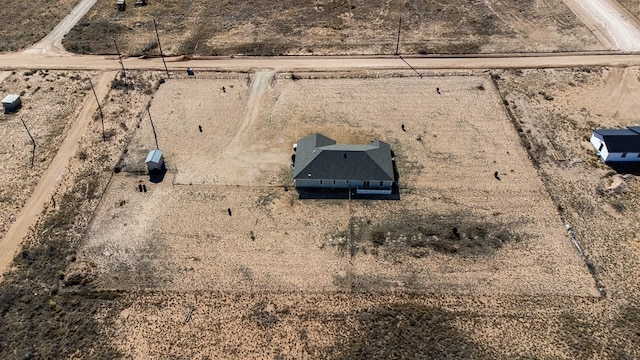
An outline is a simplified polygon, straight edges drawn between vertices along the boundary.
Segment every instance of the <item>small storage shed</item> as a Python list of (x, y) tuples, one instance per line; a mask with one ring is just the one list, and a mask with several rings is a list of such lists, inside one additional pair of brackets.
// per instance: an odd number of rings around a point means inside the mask
[(149, 152), (145, 162), (147, 166), (149, 173), (157, 171), (162, 171), (164, 166), (163, 152), (158, 149), (154, 149)]
[(21, 100), (19, 95), (12, 94), (8, 94), (2, 101), (3, 106), (6, 114), (11, 113), (17, 111), (21, 106)]

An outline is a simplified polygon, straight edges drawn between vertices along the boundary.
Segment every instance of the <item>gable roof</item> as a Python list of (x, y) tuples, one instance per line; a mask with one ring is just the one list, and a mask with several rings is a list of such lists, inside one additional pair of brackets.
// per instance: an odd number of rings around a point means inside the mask
[(150, 163), (148, 162), (156, 163), (160, 163), (162, 159), (163, 154), (162, 151), (158, 150), (159, 149), (154, 149), (149, 152), (147, 157), (145, 161), (145, 163)]
[(339, 145), (333, 140), (320, 134), (313, 134), (298, 141), (294, 166), (294, 179), (325, 179), (394, 181), (393, 167), (390, 148), (388, 144), (381, 141), (375, 141), (367, 145)]
[(600, 135), (610, 153), (626, 153), (631, 152), (633, 153), (640, 152), (640, 127), (636, 126), (625, 129), (595, 129), (594, 133)]

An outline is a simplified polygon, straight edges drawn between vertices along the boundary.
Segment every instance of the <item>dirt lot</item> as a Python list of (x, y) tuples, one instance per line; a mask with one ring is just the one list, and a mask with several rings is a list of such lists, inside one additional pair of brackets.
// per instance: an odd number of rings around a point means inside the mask
[[(639, 239), (637, 234), (639, 221), (638, 214), (639, 203), (637, 169), (619, 169), (619, 174), (598, 161), (588, 140), (593, 128), (622, 127), (638, 123), (636, 109), (638, 105), (637, 97), (640, 93), (639, 72), (637, 68), (601, 68), (595, 69), (555, 70), (533, 70), (506, 72), (500, 75), (498, 82), (511, 111), (515, 114), (526, 138), (530, 143), (532, 156), (540, 164), (541, 174), (550, 191), (564, 210), (563, 217), (575, 226), (578, 237), (584, 244), (596, 267), (602, 266), (601, 275), (603, 282), (616, 297), (637, 298), (637, 267), (629, 265), (638, 263)], [(623, 175), (624, 185), (616, 189), (609, 189), (618, 175)], [(550, 95), (554, 100), (544, 100)]]
[[(540, 334), (566, 332), (600, 296), (588, 269), (569, 240), (559, 215), (505, 112), (489, 74), (462, 73), (455, 76), (402, 77), (410, 74), (375, 74), (371, 77), (314, 79), (262, 73), (249, 78), (184, 79), (167, 82), (154, 97), (151, 110), (161, 148), (165, 148), (169, 171), (161, 184), (150, 183), (148, 177), (136, 175), (147, 149), (155, 144), (149, 121), (143, 119), (130, 145), (120, 174), (113, 177), (78, 255), (79, 263), (91, 264), (91, 282), (100, 289), (123, 289), (133, 305), (118, 316), (116, 344), (127, 356), (152, 357), (167, 354), (224, 358), (261, 355), (350, 357), (388, 350), (374, 339), (376, 325), (399, 327), (404, 318), (420, 318), (413, 326), (423, 331), (437, 323), (453, 344), (463, 344), (459, 356), (506, 356), (528, 351), (545, 357), (571, 354), (559, 337), (551, 339), (553, 347), (515, 339), (519, 329), (532, 328)], [(390, 142), (396, 154), (401, 184), (401, 201), (299, 200), (286, 177), (293, 141), (316, 130), (343, 142), (366, 142), (375, 137)], [(182, 323), (191, 308), (193, 322), (180, 328), (181, 335), (199, 338), (197, 349), (163, 345), (176, 341), (166, 330)], [(527, 320), (538, 305), (558, 317), (552, 321)], [(410, 337), (399, 352), (410, 351), (420, 339)], [(245, 329), (238, 338), (224, 335), (240, 327)], [(521, 310), (517, 304), (525, 300), (538, 304)], [(269, 169), (260, 167), (263, 159), (274, 159)], [(450, 234), (454, 226), (462, 235), (459, 241)], [(485, 320), (486, 310), (496, 315), (492, 323)], [(497, 351), (510, 341), (510, 351)], [(142, 183), (149, 191), (138, 191)]]
[(42, 0), (37, 0), (33, 1), (25, 2), (16, 1), (5, 7), (0, 16), (0, 21), (3, 25), (0, 31), (3, 40), (0, 44), (0, 51), (17, 51), (37, 42), (50, 32), (73, 8), (78, 2), (78, 0), (58, 0), (54, 1)]
[[(150, 109), (161, 148), (166, 151), (169, 171), (159, 185), (139, 174), (146, 151), (156, 145), (144, 105), (158, 84), (156, 74), (132, 74), (138, 84), (130, 97), (114, 89), (105, 102), (110, 140), (104, 148), (98, 121), (92, 126), (70, 171), (76, 180), (68, 183), (59, 211), (48, 210), (0, 290), (0, 352), (8, 357), (29, 352), (45, 357), (228, 358), (387, 358), (427, 356), (431, 358), (632, 358), (640, 356), (638, 279), (638, 179), (625, 175), (626, 191), (607, 190), (614, 172), (596, 161), (586, 141), (591, 127), (633, 124), (640, 69), (593, 69), (431, 73), (421, 79), (408, 74), (303, 74), (199, 75), (197, 79), (172, 79), (154, 94)], [(344, 142), (367, 142), (375, 137), (389, 142), (396, 153), (401, 187), (399, 201), (299, 200), (287, 177), (292, 143), (315, 130)], [(567, 237), (563, 222), (572, 223), (586, 256), (587, 267)], [(27, 332), (44, 342), (24, 342)], [(460, 240), (451, 234), (456, 226)]]
[[(4, 274), (0, 287), (0, 358), (58, 358), (94, 356), (112, 358), (117, 355), (106, 335), (109, 330), (100, 326), (125, 306), (127, 301), (115, 301), (119, 294), (110, 292), (92, 292), (90, 287), (85, 286), (86, 264), (76, 261), (75, 253), (95, 209), (108, 182), (130, 133), (128, 129), (134, 127), (157, 81), (156, 75), (130, 72), (129, 79), (134, 81), (135, 88), (126, 93), (119, 87), (120, 81), (113, 82), (111, 92), (101, 103), (105, 115), (106, 143), (102, 137), (102, 128), (97, 115), (80, 142), (80, 148), (58, 185), (56, 206), (48, 204), (14, 260), (12, 268)], [(47, 72), (42, 73), (34, 72), (27, 84), (38, 84), (48, 78), (56, 79), (57, 94), (64, 94), (63, 88), (68, 92), (67, 98), (57, 101), (50, 91), (32, 85), (23, 109), (16, 116), (23, 116), (26, 122), (32, 117), (37, 140), (51, 133), (50, 143), (39, 142), (38, 151), (54, 152), (61, 136), (52, 129), (62, 132), (65, 124), (70, 124), (76, 114), (68, 113), (62, 118), (66, 104), (81, 104), (83, 96), (92, 96), (86, 87), (86, 78), (72, 73)], [(18, 167), (10, 168), (11, 161), (30, 161), (29, 150), (19, 151), (17, 142), (13, 154), (23, 154), (22, 158), (16, 156), (3, 161), (8, 171), (3, 176), (19, 176), (27, 186), (40, 175), (35, 170), (48, 164), (44, 160), (31, 170), (24, 163), (31, 175), (31, 179)], [(15, 135), (7, 133), (7, 139), (21, 139), (26, 135), (16, 130)], [(44, 116), (47, 107), (50, 114), (57, 114), (59, 122), (46, 123), (54, 118)], [(8, 88), (14, 85), (10, 77), (1, 86)], [(28, 195), (16, 192), (16, 203)], [(12, 125), (15, 119), (3, 120), (3, 125)], [(16, 84), (25, 81), (21, 73)], [(77, 89), (72, 85), (83, 84)], [(28, 144), (28, 139), (19, 141)]]
[(147, 7), (130, 7), (124, 12), (117, 12), (114, 2), (100, 1), (66, 37), (65, 46), (69, 51), (83, 53), (116, 53), (111, 36), (117, 37), (122, 51), (131, 54), (159, 54), (151, 17), (157, 18), (163, 50), (168, 54), (222, 55), (242, 54), (254, 55), (303, 54), (395, 54), (399, 20), (402, 16), (402, 24), (400, 52), (404, 54), (417, 53), (480, 53), (576, 51), (604, 49), (595, 36), (580, 22), (561, 0), (546, 0), (501, 2), (493, 0), (468, 2), (461, 0), (442, 2), (434, 1), (344, 1), (340, 0), (316, 1), (312, 4), (291, 0), (275, 3), (271, 2), (191, 1), (150, 1)]
[[(40, 177), (55, 155), (63, 139), (64, 135), (75, 119), (85, 96), (89, 94), (88, 80), (93, 74), (85, 72), (35, 71), (15, 71), (0, 84), (2, 97), (10, 93), (21, 95), (23, 107), (19, 112), (12, 114), (0, 114), (0, 135), (3, 140), (0, 144), (3, 170), (0, 174), (0, 238), (5, 233), (32, 192)], [(21, 120), (23, 120), (36, 142), (36, 149), (32, 164), (32, 142)]]

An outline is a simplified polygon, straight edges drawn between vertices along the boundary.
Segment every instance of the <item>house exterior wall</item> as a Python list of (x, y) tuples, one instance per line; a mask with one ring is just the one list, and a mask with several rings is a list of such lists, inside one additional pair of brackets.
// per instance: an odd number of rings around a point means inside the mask
[[(305, 188), (303, 187), (322, 188), (330, 189), (337, 188), (364, 188), (364, 180), (344, 180), (322, 179), (294, 179), (294, 183), (296, 187)], [(389, 189), (393, 186), (393, 181), (370, 180), (368, 188), (373, 189)]]
[[(639, 162), (640, 160), (640, 153), (607, 153), (606, 162)], [(625, 155), (624, 157), (621, 155)]]
[(595, 133), (593, 133), (590, 140), (591, 143), (594, 147), (598, 156), (604, 161), (607, 161), (608, 151), (603, 139), (599, 134)]
[(602, 138), (599, 134), (594, 133), (590, 140), (591, 143), (594, 147), (598, 156), (605, 162), (640, 162), (640, 153), (636, 152), (622, 153), (610, 153), (607, 147)]

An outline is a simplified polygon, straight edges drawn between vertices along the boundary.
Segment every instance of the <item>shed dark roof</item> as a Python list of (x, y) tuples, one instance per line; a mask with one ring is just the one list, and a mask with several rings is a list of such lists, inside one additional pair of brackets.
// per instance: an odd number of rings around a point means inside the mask
[(595, 129), (594, 133), (601, 135), (602, 138), (606, 145), (609, 152), (612, 153), (633, 153), (640, 152), (640, 133), (636, 132), (640, 129), (640, 127), (632, 127), (625, 129)]
[(294, 169), (294, 179), (321, 179), (393, 181), (394, 177), (390, 146), (382, 141), (376, 141), (366, 145), (336, 145), (335, 141), (320, 134), (313, 134), (298, 141)]

